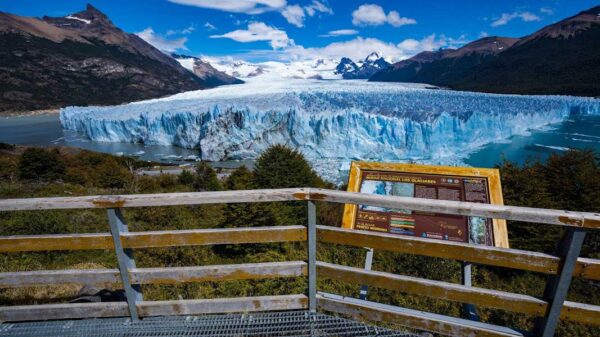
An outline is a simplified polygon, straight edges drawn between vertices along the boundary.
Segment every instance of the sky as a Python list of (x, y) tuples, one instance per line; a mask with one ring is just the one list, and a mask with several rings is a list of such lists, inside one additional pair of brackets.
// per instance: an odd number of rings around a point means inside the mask
[(422, 51), (456, 47), (485, 36), (501, 36), (518, 37), (527, 35), (547, 25), (597, 5), (597, 0), (504, 0), (500, 1), (462, 0), (431, 1), (425, 0), (237, 0), (86, 0), (0, 0), (0, 11), (26, 16), (65, 16), (83, 9), (88, 2), (106, 14), (119, 27), (125, 31), (136, 34), (163, 51), (196, 56), (227, 57), (255, 62), (271, 60), (289, 62), (303, 60), (349, 57), (356, 61), (375, 51), (394, 61), (405, 59)]

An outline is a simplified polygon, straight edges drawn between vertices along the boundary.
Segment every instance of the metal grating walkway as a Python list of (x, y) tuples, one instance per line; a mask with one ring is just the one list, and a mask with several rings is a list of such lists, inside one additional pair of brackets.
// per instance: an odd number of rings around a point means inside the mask
[(114, 318), (40, 322), (8, 323), (0, 324), (0, 337), (23, 337), (27, 336), (62, 337), (164, 337), (184, 336), (221, 337), (271, 337), (288, 336), (325, 337), (330, 336), (349, 337), (386, 336), (394, 337), (398, 336), (415, 337), (415, 335), (372, 326), (355, 321), (318, 313), (312, 313), (305, 311), (288, 311), (264, 313), (190, 316), (149, 317), (133, 324), (128, 318)]

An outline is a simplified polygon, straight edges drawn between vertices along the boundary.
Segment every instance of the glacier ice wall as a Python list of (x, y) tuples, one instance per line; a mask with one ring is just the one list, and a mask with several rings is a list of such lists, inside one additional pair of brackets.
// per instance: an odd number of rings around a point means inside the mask
[[(201, 159), (213, 161), (232, 159), (254, 159), (271, 144), (287, 144), (303, 152), (311, 160), (375, 160), (394, 161), (411, 160), (435, 163), (448, 163), (465, 157), (480, 146), (564, 120), (573, 114), (600, 114), (600, 100), (565, 96), (536, 96), (500, 95), (427, 89), (422, 85), (386, 83), (369, 83), (361, 81), (297, 81), (290, 83), (255, 83), (185, 93), (165, 98), (107, 107), (68, 107), (61, 110), (60, 118), (64, 128), (77, 131), (95, 141), (112, 142), (136, 142), (148, 144), (169, 145), (199, 149)], [(327, 168), (318, 170), (329, 177)]]

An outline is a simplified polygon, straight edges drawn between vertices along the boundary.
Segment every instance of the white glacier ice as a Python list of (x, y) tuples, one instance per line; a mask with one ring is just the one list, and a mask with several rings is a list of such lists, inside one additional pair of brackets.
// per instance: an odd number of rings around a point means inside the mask
[(61, 109), (60, 118), (64, 128), (77, 131), (95, 141), (108, 142), (132, 142), (148, 144), (169, 145), (198, 149), (202, 160), (254, 159), (271, 144), (286, 144), (299, 150), (314, 163), (316, 170), (330, 181), (340, 182), (339, 168), (351, 160), (396, 161), (411, 161), (440, 164), (455, 164), (484, 144), (501, 141), (566, 119), (573, 114), (600, 114), (600, 100), (581, 97), (500, 95), (428, 89), (427, 85), (334, 80), (288, 80), (261, 82), (250, 81), (246, 84), (184, 93), (164, 98), (106, 107), (68, 107)]

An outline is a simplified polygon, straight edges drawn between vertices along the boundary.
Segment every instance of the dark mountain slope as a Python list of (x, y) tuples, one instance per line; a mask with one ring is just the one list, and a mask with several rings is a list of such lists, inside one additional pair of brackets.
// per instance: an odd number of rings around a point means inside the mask
[(87, 10), (62, 18), (52, 18), (46, 17), (42, 19), (23, 17), (0, 12), (0, 111), (19, 111), (61, 107), (67, 105), (114, 104), (162, 96), (207, 87), (199, 78), (180, 66), (178, 62), (153, 47), (135, 35), (126, 33), (115, 27), (105, 15), (88, 4)]
[[(182, 61), (188, 60), (192, 60), (192, 69), (187, 69), (190, 70), (208, 86), (216, 86), (234, 84), (241, 84), (245, 82), (235, 77), (229, 75), (216, 69), (208, 62), (204, 61), (197, 57), (184, 55), (174, 54), (170, 54), (174, 59)], [(185, 64), (179, 63), (183, 66)]]
[[(600, 5), (544, 28), (531, 35), (520, 39), (495, 38), (486, 38), (476, 41), (456, 50), (447, 50), (420, 54), (410, 59), (396, 63), (389, 68), (374, 75), (370, 80), (377, 81), (420, 82), (449, 87), (453, 89), (501, 93), (536, 94), (563, 94), (593, 96), (600, 96), (600, 31)], [(496, 49), (490, 43), (495, 41)]]

